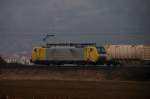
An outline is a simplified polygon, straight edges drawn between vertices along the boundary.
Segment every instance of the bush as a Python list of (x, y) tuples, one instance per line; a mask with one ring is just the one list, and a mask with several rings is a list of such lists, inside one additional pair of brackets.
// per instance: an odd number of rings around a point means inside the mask
[(6, 62), (0, 55), (0, 64), (6, 64)]

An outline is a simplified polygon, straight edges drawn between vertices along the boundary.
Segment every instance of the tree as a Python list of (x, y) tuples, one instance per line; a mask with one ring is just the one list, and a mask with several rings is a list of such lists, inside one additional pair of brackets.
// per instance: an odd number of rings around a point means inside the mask
[(6, 62), (0, 55), (0, 64), (6, 64)]

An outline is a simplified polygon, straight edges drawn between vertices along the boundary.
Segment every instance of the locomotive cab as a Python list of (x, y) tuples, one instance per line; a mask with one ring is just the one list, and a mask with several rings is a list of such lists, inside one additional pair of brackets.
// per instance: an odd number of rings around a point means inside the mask
[(87, 47), (85, 47), (85, 52), (84, 50), (85, 54), (84, 53), (85, 57), (85, 61), (90, 62), (97, 64), (104, 64), (106, 60), (106, 52), (104, 47), (103, 47), (89, 46)]
[(35, 49), (34, 47), (32, 51), (31, 62), (36, 62), (45, 60), (46, 56), (46, 49), (41, 47), (36, 47)]
[(85, 61), (90, 62), (96, 63), (98, 60), (99, 59), (99, 55), (96, 47), (94, 46), (88, 46), (84, 48), (84, 53)]

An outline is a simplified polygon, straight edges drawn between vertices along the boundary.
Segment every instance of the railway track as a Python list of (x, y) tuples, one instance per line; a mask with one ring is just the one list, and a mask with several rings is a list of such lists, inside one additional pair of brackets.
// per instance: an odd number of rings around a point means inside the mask
[(0, 69), (16, 69), (14, 68), (21, 69), (37, 69), (35, 68), (39, 69), (43, 69), (56, 70), (95, 70), (110, 69), (115, 69), (130, 68), (148, 68), (149, 70), (150, 66), (148, 65), (144, 65), (136, 66), (138, 65), (123, 66), (114, 66), (100, 65), (95, 65), (97, 66), (91, 65), (68, 65), (70, 64), (66, 65), (49, 65), (51, 66), (45, 65), (30, 65), (16, 64), (3, 64), (5, 65), (0, 65)]
[(0, 69), (16, 69), (14, 68), (21, 69), (44, 69), (59, 70), (79, 70), (77, 69), (81, 70), (79, 69), (92, 70), (105, 69), (112, 68), (116, 68), (114, 67), (110, 67), (102, 65), (93, 66), (91, 65), (83, 65), (85, 66), (81, 65), (49, 65), (51, 66), (43, 65), (29, 65), (15, 64), (7, 64), (5, 65), (0, 65)]

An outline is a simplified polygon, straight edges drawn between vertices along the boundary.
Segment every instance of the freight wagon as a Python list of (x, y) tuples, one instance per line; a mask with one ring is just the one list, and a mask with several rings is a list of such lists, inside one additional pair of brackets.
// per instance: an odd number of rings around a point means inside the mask
[(108, 62), (112, 62), (112, 63), (116, 62), (122, 64), (149, 64), (150, 62), (150, 46), (148, 45), (107, 45), (105, 46), (106, 52), (106, 57)]

